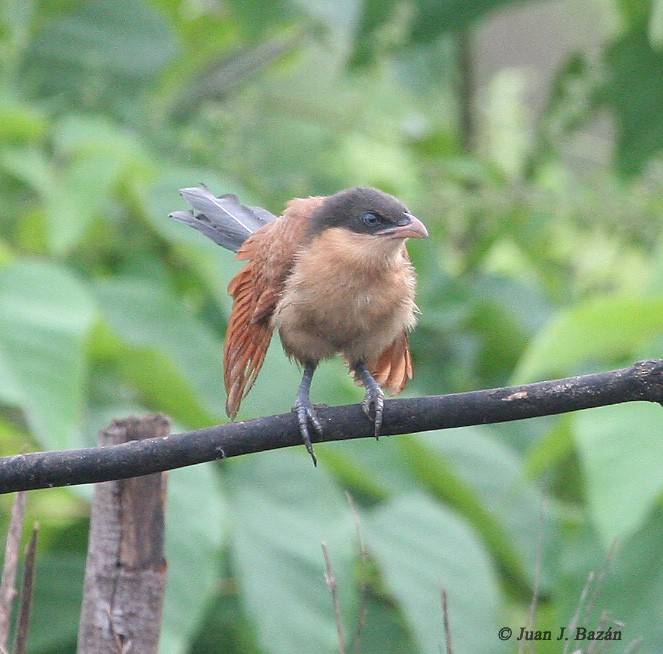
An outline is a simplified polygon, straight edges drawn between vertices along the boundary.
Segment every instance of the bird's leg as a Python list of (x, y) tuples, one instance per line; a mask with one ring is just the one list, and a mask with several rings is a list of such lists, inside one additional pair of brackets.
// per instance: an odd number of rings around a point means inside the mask
[(318, 434), (322, 434), (322, 426), (315, 413), (314, 407), (310, 400), (309, 394), (312, 380), (316, 367), (315, 363), (307, 362), (304, 367), (304, 370), (301, 382), (293, 409), (297, 415), (301, 434), (306, 448), (314, 463), (317, 467), (317, 461), (310, 438), (309, 429), (309, 422), (311, 423)]
[[(377, 440), (379, 436), (382, 423), (384, 402), (384, 394), (380, 386), (363, 362), (360, 362), (355, 365), (355, 372), (359, 375), (366, 390), (366, 394), (362, 404), (362, 408), (367, 417), (374, 422), (375, 429), (374, 433)], [(373, 414), (372, 416), (371, 407), (373, 408)]]

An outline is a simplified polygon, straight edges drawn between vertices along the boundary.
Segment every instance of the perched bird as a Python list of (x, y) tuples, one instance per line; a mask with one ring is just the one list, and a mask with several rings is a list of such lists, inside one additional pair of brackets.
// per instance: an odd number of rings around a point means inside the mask
[(415, 274), (404, 243), (409, 238), (427, 238), (427, 228), (396, 198), (375, 188), (353, 188), (333, 195), (290, 200), (280, 219), (262, 208), (243, 206), (235, 195), (214, 196), (206, 187), (181, 189), (181, 193), (196, 210), (174, 212), (169, 216), (198, 230), (222, 246), (237, 252), (237, 259), (248, 261), (227, 287), (234, 301), (224, 349), (225, 383), (227, 394), (226, 413), (234, 420), (243, 398), (253, 385), (263, 363), (274, 330), (278, 331), (286, 354), (303, 366), (303, 375), (294, 406), (305, 446), (316, 464), (310, 437), (310, 425), (320, 434), (323, 429), (308, 395), (314, 372), (320, 361), (341, 354), (358, 381), (367, 389), (362, 409), (374, 423), (375, 436), (379, 435), (383, 416), (384, 388), (397, 394), (413, 376), (408, 334), (415, 324)]

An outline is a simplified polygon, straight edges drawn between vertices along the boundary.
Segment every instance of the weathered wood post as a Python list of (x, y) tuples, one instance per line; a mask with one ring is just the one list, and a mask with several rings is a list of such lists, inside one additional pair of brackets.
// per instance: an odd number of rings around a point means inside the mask
[[(158, 473), (140, 477), (95, 484), (84, 591), (78, 639), (77, 654), (117, 654), (123, 652), (157, 654), (166, 581), (166, 563), (164, 555), (164, 517), (167, 481), (167, 473)], [(100, 434), (100, 445), (108, 446), (146, 438), (169, 436), (171, 425), (169, 419), (161, 414), (116, 420)]]

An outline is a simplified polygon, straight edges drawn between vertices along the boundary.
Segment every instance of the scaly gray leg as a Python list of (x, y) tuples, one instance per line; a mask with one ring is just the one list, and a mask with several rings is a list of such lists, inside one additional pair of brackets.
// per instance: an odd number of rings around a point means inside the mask
[[(360, 362), (355, 365), (355, 370), (360, 376), (363, 384), (366, 390), (366, 394), (362, 404), (363, 409), (368, 418), (374, 422), (375, 429), (374, 433), (377, 440), (379, 436), (382, 423), (384, 402), (384, 394), (380, 386), (363, 362)], [(373, 407), (373, 415), (371, 415), (371, 407)]]
[(311, 363), (305, 363), (304, 371), (293, 410), (297, 414), (300, 430), (305, 446), (313, 461), (317, 467), (317, 461), (310, 438), (309, 427), (309, 422), (311, 423), (318, 434), (322, 434), (322, 426), (315, 413), (314, 407), (310, 400), (309, 394), (312, 380), (317, 364)]

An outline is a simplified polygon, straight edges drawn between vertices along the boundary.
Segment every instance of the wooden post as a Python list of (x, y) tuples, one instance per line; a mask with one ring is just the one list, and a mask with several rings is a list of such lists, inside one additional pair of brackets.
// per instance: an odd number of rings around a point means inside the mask
[(0, 653), (9, 651), (8, 647), (14, 602), (17, 595), (16, 580), (19, 559), (20, 545), (24, 523), (27, 495), (26, 491), (19, 491), (15, 499), (7, 537), (3, 570), (0, 585)]
[[(166, 581), (166, 564), (164, 556), (164, 517), (167, 473), (157, 473), (136, 478), (95, 484), (83, 601), (78, 639), (78, 654), (117, 654), (123, 652), (157, 653)], [(105, 446), (153, 437), (169, 436), (171, 425), (169, 419), (161, 414), (116, 420), (100, 434), (100, 444)]]

